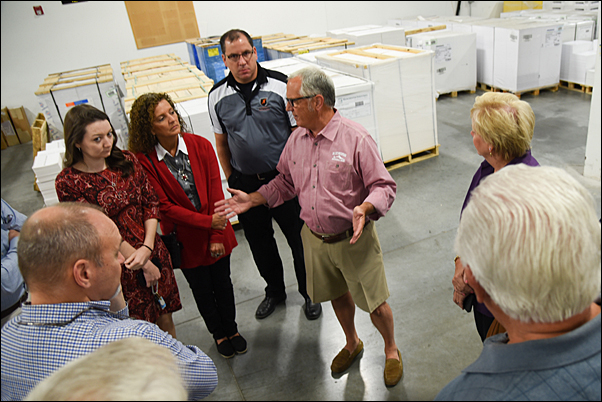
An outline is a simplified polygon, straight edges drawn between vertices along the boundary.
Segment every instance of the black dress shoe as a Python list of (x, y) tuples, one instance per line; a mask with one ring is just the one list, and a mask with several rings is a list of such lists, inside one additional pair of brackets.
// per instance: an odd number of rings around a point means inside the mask
[(243, 354), (248, 351), (247, 350), (247, 343), (245, 339), (239, 334), (229, 339), (230, 342), (236, 353), (237, 354)]
[(286, 300), (286, 295), (283, 297), (275, 298), (266, 296), (262, 302), (261, 302), (256, 311), (256, 318), (262, 319), (267, 317), (275, 311), (275, 307)]
[(215, 342), (216, 342), (217, 349), (220, 354), (225, 358), (227, 359), (231, 358), (235, 356), (235, 350), (232, 345), (228, 339), (223, 340), (219, 345), (216, 340)]
[(313, 303), (310, 298), (307, 298), (305, 302), (304, 309), (305, 314), (307, 319), (309, 320), (313, 320), (317, 319), (321, 315), (322, 309), (321, 304), (319, 303)]

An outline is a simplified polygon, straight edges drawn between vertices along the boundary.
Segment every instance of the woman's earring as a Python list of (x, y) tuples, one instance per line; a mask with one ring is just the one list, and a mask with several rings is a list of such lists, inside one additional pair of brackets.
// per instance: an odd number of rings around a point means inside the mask
[(490, 146), (489, 151), (490, 156), (492, 156), (492, 149)]
[(81, 148), (77, 147), (76, 147), (79, 152), (81, 152)]

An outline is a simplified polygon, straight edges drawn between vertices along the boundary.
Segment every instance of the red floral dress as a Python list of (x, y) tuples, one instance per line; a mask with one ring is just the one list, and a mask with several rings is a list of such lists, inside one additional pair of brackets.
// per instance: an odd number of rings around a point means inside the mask
[[(144, 221), (154, 218), (159, 219), (159, 200), (137, 158), (131, 152), (123, 150), (125, 157), (134, 163), (134, 170), (127, 178), (123, 178), (120, 169), (111, 170), (109, 168), (97, 173), (86, 173), (72, 167), (63, 169), (56, 179), (55, 185), (60, 202), (72, 201), (83, 202), (99, 205), (116, 224), (123, 239), (136, 249), (142, 246), (145, 236)], [(166, 307), (163, 311), (156, 301), (151, 289), (140, 284), (137, 279), (137, 271), (133, 271), (122, 266), (122, 275), (121, 280), (124, 296), (128, 304), (130, 316), (154, 323), (161, 314), (177, 311), (182, 308), (178, 289), (169, 254), (166, 247), (157, 234), (150, 259), (158, 258), (161, 263), (161, 275), (157, 292), (165, 299)]]

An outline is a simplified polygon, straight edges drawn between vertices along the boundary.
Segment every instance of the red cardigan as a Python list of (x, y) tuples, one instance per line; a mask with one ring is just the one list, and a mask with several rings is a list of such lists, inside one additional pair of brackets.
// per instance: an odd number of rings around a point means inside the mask
[(160, 223), (162, 233), (166, 234), (172, 232), (175, 223), (177, 227), (177, 237), (183, 245), (182, 254), (182, 269), (211, 265), (219, 259), (210, 256), (210, 243), (223, 243), (225, 248), (224, 256), (229, 255), (234, 247), (238, 244), (230, 222), (228, 222), (225, 230), (211, 230), (212, 218), (216, 201), (224, 199), (218, 163), (214, 150), (210, 142), (201, 136), (185, 133), (181, 133), (182, 137), (186, 145), (197, 191), (201, 204), (200, 212), (196, 210), (179, 184), (163, 161), (159, 163), (155, 149), (148, 154), (157, 170), (155, 170), (147, 157), (142, 152), (136, 155), (146, 172), (150, 181), (157, 193), (160, 203), (161, 219)]

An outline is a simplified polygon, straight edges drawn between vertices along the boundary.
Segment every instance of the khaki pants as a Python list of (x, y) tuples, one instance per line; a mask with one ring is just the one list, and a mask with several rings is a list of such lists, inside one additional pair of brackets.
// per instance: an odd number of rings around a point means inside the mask
[(349, 244), (350, 238), (331, 244), (325, 243), (314, 236), (305, 224), (301, 232), (304, 250), (308, 293), (314, 303), (320, 303), (326, 301), (337, 299), (349, 290), (356, 305), (361, 309), (370, 313), (386, 301), (390, 294), (388, 289), (380, 244), (374, 223), (370, 222), (364, 228), (362, 235), (354, 245)]

